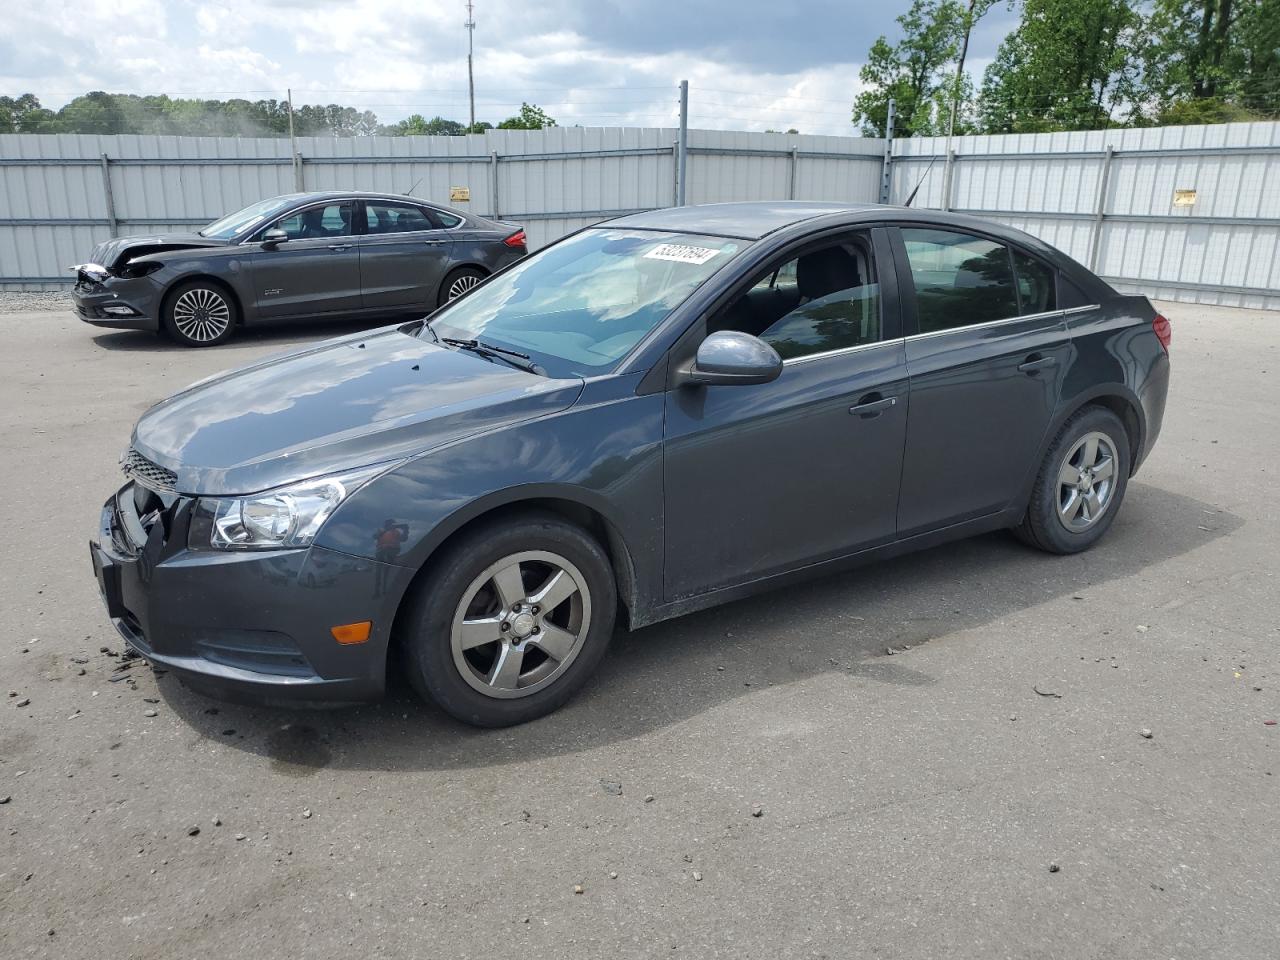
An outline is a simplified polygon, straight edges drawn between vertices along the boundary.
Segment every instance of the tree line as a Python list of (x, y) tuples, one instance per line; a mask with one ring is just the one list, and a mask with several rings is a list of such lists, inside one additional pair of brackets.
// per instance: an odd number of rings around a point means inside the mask
[(853, 119), (867, 135), (883, 134), (890, 97), (895, 101), (897, 136), (1034, 132), (1239, 121), (1280, 118), (1280, 0), (1019, 0), (1008, 1), (1021, 12), (1019, 23), (1003, 40), (992, 63), (984, 70), (978, 91), (964, 69), (970, 35), (997, 0), (916, 0), (898, 20), (903, 36), (894, 44), (882, 36), (872, 45), (860, 74), (865, 90), (854, 100)]
[[(42, 106), (35, 94), (27, 93), (16, 97), (0, 96), (0, 133), (138, 134), (269, 137), (289, 135), (289, 105), (286, 100), (192, 99), (94, 92), (77, 97), (56, 111)], [(481, 122), (471, 125), (437, 116), (429, 120), (418, 113), (396, 123), (382, 124), (374, 113), (336, 104), (294, 106), (293, 125), (296, 136), (356, 136), (461, 135), (495, 128), (493, 123)], [(556, 121), (535, 105), (523, 103), (519, 112), (497, 123), (497, 129), (539, 129), (556, 125)]]

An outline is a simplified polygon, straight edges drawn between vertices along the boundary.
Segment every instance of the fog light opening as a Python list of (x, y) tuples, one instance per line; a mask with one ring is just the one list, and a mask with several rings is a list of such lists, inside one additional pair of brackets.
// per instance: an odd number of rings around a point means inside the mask
[(364, 643), (368, 640), (371, 634), (372, 621), (366, 620), (353, 623), (338, 625), (331, 627), (331, 633), (336, 641), (340, 644), (347, 645)]
[(101, 308), (104, 313), (113, 316), (127, 317), (136, 315), (136, 312), (131, 307), (120, 305), (108, 305)]

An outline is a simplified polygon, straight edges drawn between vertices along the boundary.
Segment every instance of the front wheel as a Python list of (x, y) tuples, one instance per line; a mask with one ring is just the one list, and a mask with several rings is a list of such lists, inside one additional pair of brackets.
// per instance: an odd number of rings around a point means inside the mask
[(220, 344), (231, 338), (238, 319), (238, 311), (233, 298), (220, 285), (206, 281), (192, 281), (178, 286), (166, 297), (162, 310), (163, 329), (179, 344), (189, 347), (205, 347)]
[(467, 534), (432, 562), (431, 572), (417, 591), (407, 617), (405, 645), (410, 679), (418, 692), (461, 721), (484, 727), (500, 727), (524, 722), (556, 710), (584, 685), (605, 653), (614, 628), (616, 593), (610, 562), (599, 544), (583, 530), (551, 515), (525, 515), (485, 525)]
[(1090, 547), (1103, 536), (1115, 518), (1124, 496), (1130, 471), (1130, 450), (1127, 432), (1117, 415), (1104, 407), (1089, 406), (1076, 413), (1064, 424), (1048, 450), (1035, 483), (1025, 519), (1015, 531), (1023, 541), (1049, 552), (1064, 554), (1080, 552)]

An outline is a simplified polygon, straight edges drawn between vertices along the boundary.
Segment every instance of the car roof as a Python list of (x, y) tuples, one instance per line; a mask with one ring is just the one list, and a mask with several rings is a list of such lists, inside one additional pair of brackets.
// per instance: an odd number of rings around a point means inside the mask
[(667, 208), (629, 215), (610, 221), (608, 226), (696, 233), (755, 240), (778, 230), (806, 220), (829, 215), (886, 209), (875, 204), (802, 201), (757, 201), (717, 203)]

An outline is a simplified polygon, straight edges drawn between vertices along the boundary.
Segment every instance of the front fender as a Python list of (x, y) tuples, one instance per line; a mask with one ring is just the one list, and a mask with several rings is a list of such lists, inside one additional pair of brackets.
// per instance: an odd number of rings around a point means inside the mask
[[(576, 406), (535, 421), (511, 425), (442, 446), (409, 461), (366, 484), (341, 505), (318, 535), (317, 544), (343, 552), (419, 569), (459, 528), (491, 512), (521, 502), (553, 500), (575, 504), (599, 515), (619, 535), (634, 566), (637, 600), (656, 597), (661, 578), (663, 535), (662, 457), (663, 396), (635, 396), (635, 376), (590, 383)], [(389, 522), (404, 534), (397, 547), (378, 544)]]

